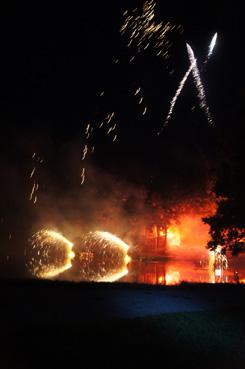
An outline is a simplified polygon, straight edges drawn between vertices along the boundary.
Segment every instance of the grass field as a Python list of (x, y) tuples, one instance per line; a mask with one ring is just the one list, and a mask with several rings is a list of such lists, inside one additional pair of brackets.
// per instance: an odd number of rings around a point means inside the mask
[[(72, 312), (72, 307), (76, 302), (72, 297), (71, 287), (69, 300), (65, 300), (65, 309), (67, 313), (67, 320), (63, 310), (62, 320), (59, 307), (60, 301), (57, 295), (57, 306), (50, 308), (49, 303), (53, 305), (55, 300), (54, 296), (46, 301), (45, 305), (38, 311), (38, 315), (32, 314), (32, 309), (35, 310), (35, 300), (30, 307), (31, 296), (25, 301), (26, 291), (24, 287), (22, 293), (20, 289), (18, 298), (19, 306), (11, 307), (8, 313), (1, 314), (1, 327), (0, 368), (46, 368), (56, 366), (60, 368), (88, 368), (96, 366), (98, 368), (185, 368), (208, 368), (217, 369), (222, 368), (245, 369), (245, 321), (243, 308), (227, 309), (216, 311), (186, 312), (170, 313), (131, 319), (98, 319), (84, 316), (81, 309), (81, 315), (69, 321), (68, 317)], [(53, 318), (46, 320), (46, 315), (53, 309), (57, 314), (53, 313)], [(46, 289), (50, 285), (44, 284), (42, 288)], [(95, 293), (96, 295), (96, 286), (91, 286)], [(112, 292), (117, 287), (111, 285)], [(17, 315), (20, 307), (22, 315)], [(244, 288), (239, 293), (243, 296)], [(85, 290), (90, 291), (89, 284)], [(23, 301), (19, 300), (22, 294)], [(15, 310), (16, 316), (12, 315)]]

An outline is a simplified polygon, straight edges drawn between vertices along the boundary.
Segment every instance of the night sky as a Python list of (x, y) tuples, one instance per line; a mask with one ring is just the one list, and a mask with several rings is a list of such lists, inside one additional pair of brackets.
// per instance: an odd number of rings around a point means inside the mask
[[(144, 201), (155, 196), (165, 201), (171, 199), (189, 198), (195, 194), (204, 194), (208, 184), (219, 169), (221, 160), (227, 164), (227, 177), (229, 182), (230, 161), (235, 151), (241, 163), (244, 157), (242, 152), (244, 116), (244, 61), (243, 12), (231, 2), (205, 2), (197, 4), (157, 1), (156, 10), (156, 20), (181, 25), (184, 30), (182, 34), (175, 32), (170, 34), (172, 45), (169, 51), (169, 59), (158, 58), (151, 50), (137, 54), (134, 49), (129, 47), (119, 31), (123, 21), (123, 13), (126, 9), (141, 8), (143, 1), (83, 2), (77, 8), (67, 4), (55, 7), (36, 5), (31, 8), (25, 8), (22, 3), (18, 8), (3, 9), (0, 16), (1, 64), (0, 78), (1, 152), (0, 162), (1, 172), (0, 256), (2, 261), (9, 254), (13, 260), (23, 253), (25, 241), (40, 222), (50, 224), (51, 213), (56, 215), (54, 224), (57, 228), (63, 223), (75, 222), (79, 228), (80, 211), (85, 218), (93, 218), (90, 201), (113, 199), (114, 192), (122, 196), (139, 196), (140, 191), (145, 191)], [(169, 103), (189, 66), (189, 62), (185, 45), (186, 41), (191, 45), (196, 55), (214, 124), (211, 128), (200, 108), (192, 75), (188, 80), (179, 98), (168, 126), (158, 135), (169, 109)], [(86, 142), (84, 133), (88, 123), (97, 127), (109, 112), (115, 112), (117, 138), (115, 142), (103, 130), (94, 127), (93, 138), (94, 152), (82, 162), (82, 151)], [(28, 199), (33, 184), (29, 177), (33, 166), (33, 152), (44, 161), (38, 167), (39, 195), (36, 205)], [(208, 64), (203, 66), (209, 44), (214, 32), (218, 32), (217, 44)], [(141, 86), (148, 112), (144, 115), (133, 93)], [(82, 186), (80, 174), (83, 167), (87, 167), (85, 181)], [(134, 62), (128, 61), (135, 54)]]

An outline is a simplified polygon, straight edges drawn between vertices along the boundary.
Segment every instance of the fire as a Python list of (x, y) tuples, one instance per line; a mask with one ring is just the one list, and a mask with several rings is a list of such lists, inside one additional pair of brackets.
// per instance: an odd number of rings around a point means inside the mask
[(165, 284), (165, 277), (161, 275), (161, 276), (158, 277), (158, 284)]
[(167, 235), (168, 245), (173, 246), (180, 246), (181, 243), (180, 232), (178, 228), (174, 226), (170, 226), (167, 231)]
[(165, 235), (164, 231), (161, 229), (159, 231), (159, 235), (160, 237), (164, 237)]
[(145, 221), (144, 231), (140, 232), (142, 236), (137, 236), (137, 228), (135, 231), (135, 241), (134, 243), (138, 245), (137, 256), (160, 256), (168, 255), (175, 258), (186, 259), (198, 262), (204, 259), (208, 261), (208, 257), (207, 244), (210, 239), (209, 230), (209, 225), (204, 223), (202, 219), (215, 214), (217, 206), (217, 201), (215, 196), (211, 194), (208, 198), (195, 198), (185, 202), (177, 204), (170, 209), (161, 207), (161, 203), (156, 201), (152, 203), (153, 210), (152, 214), (146, 214)]
[(168, 271), (170, 272), (166, 273), (165, 280), (166, 285), (172, 285), (179, 284), (180, 282), (180, 273), (177, 271), (170, 271), (172, 272)]
[(174, 256), (193, 260), (208, 259), (209, 257), (208, 252), (206, 247), (209, 239), (209, 226), (203, 223), (202, 218), (203, 214), (193, 212), (181, 215), (178, 219), (178, 223), (170, 226), (168, 230), (167, 237), (168, 245), (170, 246), (169, 251)]

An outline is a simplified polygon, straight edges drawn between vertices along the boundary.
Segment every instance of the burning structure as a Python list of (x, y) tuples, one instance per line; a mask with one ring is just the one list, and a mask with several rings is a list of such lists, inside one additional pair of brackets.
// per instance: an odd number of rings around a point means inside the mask
[(150, 257), (149, 256), (161, 257), (165, 256), (176, 257), (180, 257), (186, 259), (193, 259), (207, 257), (207, 251), (206, 247), (209, 239), (209, 226), (203, 223), (202, 218), (209, 214), (213, 214), (216, 208), (216, 204), (215, 200), (201, 200), (200, 199), (187, 203), (181, 203), (169, 210), (160, 209), (158, 214), (153, 218), (146, 217), (146, 225), (142, 226), (142, 230), (138, 233), (141, 235), (136, 241), (139, 246), (136, 252), (142, 256)]

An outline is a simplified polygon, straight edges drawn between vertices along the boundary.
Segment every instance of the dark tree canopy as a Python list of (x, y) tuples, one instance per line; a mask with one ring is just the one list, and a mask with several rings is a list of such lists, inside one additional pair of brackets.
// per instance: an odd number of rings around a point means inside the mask
[(204, 219), (204, 222), (210, 225), (210, 231), (211, 239), (208, 244), (209, 248), (213, 249), (218, 245), (224, 246), (224, 249), (229, 250), (234, 254), (245, 251), (245, 193), (244, 188), (245, 180), (244, 163), (245, 159), (244, 144), (245, 135), (242, 126), (244, 122), (245, 113), (244, 108), (238, 107), (236, 112), (230, 115), (231, 126), (227, 126), (222, 131), (220, 135), (219, 154), (217, 169), (217, 178), (215, 186), (215, 191), (217, 198), (221, 198), (218, 202), (217, 211), (215, 215)]

